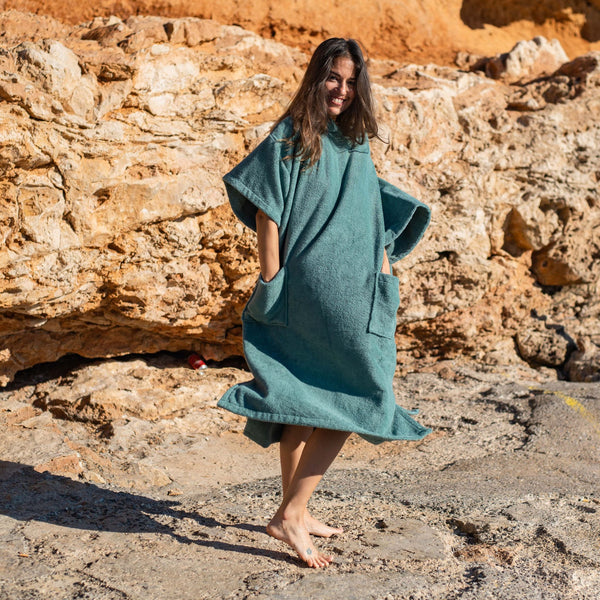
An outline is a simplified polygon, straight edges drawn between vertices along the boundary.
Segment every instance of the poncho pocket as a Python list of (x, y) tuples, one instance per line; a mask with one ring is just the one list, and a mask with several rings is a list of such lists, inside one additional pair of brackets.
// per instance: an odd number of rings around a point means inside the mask
[(286, 268), (282, 267), (275, 276), (275, 277), (266, 283), (260, 275), (259, 277), (256, 286), (244, 310), (245, 315), (259, 322), (271, 325), (275, 325), (286, 326), (288, 321), (287, 308), (287, 277)]
[(389, 338), (394, 338), (396, 327), (396, 314), (400, 304), (399, 291), (399, 281), (396, 276), (388, 274), (382, 272), (378, 272), (375, 277), (375, 286), (371, 311), (368, 327), (368, 332), (372, 333), (379, 336)]

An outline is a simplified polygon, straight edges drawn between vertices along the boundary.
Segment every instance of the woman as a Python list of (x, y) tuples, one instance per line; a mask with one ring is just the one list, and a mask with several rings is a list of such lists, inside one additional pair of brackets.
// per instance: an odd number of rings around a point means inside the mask
[(242, 222), (257, 232), (260, 274), (256, 287), (243, 313), (244, 352), (255, 379), (229, 389), (218, 405), (248, 418), (245, 434), (264, 447), (279, 441), (283, 492), (282, 504), (266, 528), (270, 535), (289, 544), (310, 567), (326, 567), (333, 558), (317, 551), (309, 534), (328, 537), (343, 530), (320, 523), (307, 510), (308, 499), (352, 431), (374, 443), (395, 439), (421, 439), (430, 431), (412, 419), (408, 412), (396, 405), (392, 385), (396, 362), (395, 331), (399, 301), (398, 280), (390, 272), (390, 263), (412, 251), (429, 223), (428, 207), (377, 177), (370, 155), (368, 137), (377, 135), (370, 84), (363, 55), (356, 41), (335, 38), (324, 41), (315, 51), (296, 95), (267, 138), (224, 178), (232, 209)]

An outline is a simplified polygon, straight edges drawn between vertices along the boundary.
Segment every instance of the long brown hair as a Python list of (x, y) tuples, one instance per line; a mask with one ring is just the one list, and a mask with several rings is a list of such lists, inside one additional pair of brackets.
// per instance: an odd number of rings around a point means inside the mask
[(335, 60), (340, 57), (350, 58), (355, 66), (355, 96), (351, 104), (335, 119), (340, 131), (353, 145), (362, 144), (367, 137), (377, 136), (378, 129), (375, 117), (371, 87), (366, 65), (360, 46), (355, 39), (330, 38), (319, 45), (312, 56), (301, 83), (288, 108), (278, 120), (276, 125), (290, 115), (293, 125), (293, 132), (289, 143), (295, 147), (294, 155), (307, 162), (307, 167), (313, 164), (321, 157), (321, 137), (327, 130), (329, 116), (327, 110), (327, 90), (325, 84), (329, 76)]

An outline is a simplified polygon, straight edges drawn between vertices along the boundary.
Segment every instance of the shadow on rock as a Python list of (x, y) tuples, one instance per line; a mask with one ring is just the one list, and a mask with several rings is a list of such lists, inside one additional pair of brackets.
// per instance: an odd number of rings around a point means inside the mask
[[(169, 535), (181, 543), (198, 545), (221, 550), (268, 557), (296, 564), (288, 554), (220, 540), (211, 540), (211, 528), (220, 534), (230, 528), (251, 532), (265, 533), (263, 528), (247, 523), (225, 523), (213, 518), (183, 509), (178, 501), (170, 500), (159, 500), (127, 492), (105, 489), (88, 482), (81, 482), (46, 472), (37, 472), (32, 466), (6, 461), (0, 461), (0, 513), (18, 521), (37, 521), (80, 530), (125, 533), (149, 533)], [(201, 529), (190, 534), (180, 532), (184, 518), (193, 521), (192, 531), (197, 526)], [(202, 540), (189, 536), (202, 535)]]

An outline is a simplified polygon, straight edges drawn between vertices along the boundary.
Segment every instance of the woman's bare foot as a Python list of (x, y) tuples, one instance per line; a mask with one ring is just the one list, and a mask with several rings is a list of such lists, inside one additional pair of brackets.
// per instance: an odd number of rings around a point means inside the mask
[(316, 536), (328, 538), (334, 535), (341, 534), (343, 533), (343, 529), (329, 526), (313, 517), (310, 513), (306, 512), (304, 520), (307, 529), (309, 533)]
[(333, 557), (324, 555), (319, 552), (316, 547), (312, 544), (308, 530), (302, 521), (298, 522), (291, 519), (285, 519), (276, 514), (266, 528), (268, 534), (275, 538), (288, 544), (296, 551), (298, 555), (309, 567), (316, 568), (326, 567), (332, 562)]

